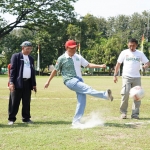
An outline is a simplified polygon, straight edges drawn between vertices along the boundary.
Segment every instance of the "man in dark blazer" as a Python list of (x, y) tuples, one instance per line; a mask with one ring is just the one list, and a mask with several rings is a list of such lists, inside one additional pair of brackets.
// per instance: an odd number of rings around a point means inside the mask
[(9, 120), (8, 125), (13, 125), (16, 120), (16, 116), (18, 112), (21, 99), (22, 99), (22, 122), (29, 123), (34, 123), (29, 119), (31, 118), (30, 113), (30, 108), (31, 94), (31, 90), (34, 90), (36, 93), (36, 83), (34, 65), (34, 60), (29, 54), (31, 53), (32, 49), (32, 44), (28, 41), (26, 41), (21, 44), (22, 50), (22, 52), (13, 54), (11, 58), (10, 78), (9, 83), (10, 94), (9, 101), (9, 106), (8, 110), (9, 112), (8, 122)]

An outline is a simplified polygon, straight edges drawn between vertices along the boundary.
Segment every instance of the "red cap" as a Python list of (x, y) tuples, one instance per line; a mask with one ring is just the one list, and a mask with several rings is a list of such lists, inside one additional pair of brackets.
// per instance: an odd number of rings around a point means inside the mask
[(68, 48), (73, 48), (77, 47), (76, 42), (73, 40), (68, 40), (65, 44), (65, 48), (70, 47)]

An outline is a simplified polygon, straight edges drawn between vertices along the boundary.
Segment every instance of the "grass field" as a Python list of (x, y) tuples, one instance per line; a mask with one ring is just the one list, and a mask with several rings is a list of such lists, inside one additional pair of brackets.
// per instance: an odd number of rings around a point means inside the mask
[[(87, 103), (85, 112), (84, 116), (88, 116), (92, 111), (99, 112), (99, 117), (105, 122), (103, 126), (99, 126), (94, 128), (86, 129), (71, 129), (71, 123), (74, 113), (76, 105), (76, 97), (75, 93), (66, 88), (63, 84), (61, 77), (55, 77), (52, 81), (48, 89), (43, 88), (46, 81), (48, 77), (37, 77), (37, 87), (38, 91), (36, 95), (32, 92), (31, 110), (31, 114), (34, 124), (23, 124), (21, 121), (21, 106), (18, 113), (16, 123), (12, 126), (7, 126), (8, 120), (7, 122), (8, 99), (9, 91), (7, 88), (7, 83), (8, 79), (7, 76), (0, 76), (0, 150), (150, 150), (149, 142), (150, 136), (150, 90), (149, 85), (150, 77), (142, 77), (142, 84), (146, 94), (142, 102), (140, 116), (141, 120), (134, 120), (130, 119), (131, 113), (131, 108), (132, 102), (131, 98), (129, 102), (128, 115), (128, 119), (124, 120), (121, 120), (119, 110), (120, 103), (120, 99), (121, 77), (119, 79), (118, 83), (114, 85), (112, 77), (97, 76), (91, 77), (84, 77), (84, 81), (96, 89), (101, 90), (105, 90), (109, 88), (113, 90), (114, 102), (106, 101), (89, 96), (87, 96)], [(134, 123), (132, 124), (125, 124), (127, 123)]]

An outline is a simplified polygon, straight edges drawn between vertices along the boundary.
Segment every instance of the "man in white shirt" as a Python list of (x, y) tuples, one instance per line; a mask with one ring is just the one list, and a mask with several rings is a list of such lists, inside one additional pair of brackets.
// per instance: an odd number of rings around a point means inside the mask
[[(143, 64), (143, 68), (147, 68), (149, 65), (149, 61), (145, 55), (144, 54), (144, 53), (136, 49), (138, 45), (138, 41), (135, 39), (130, 39), (128, 43), (128, 49), (122, 51), (119, 56), (117, 62), (114, 73), (114, 82), (116, 83), (118, 79), (117, 80), (117, 75), (120, 68), (120, 66), (123, 62), (122, 82), (123, 81), (121, 93), (122, 96), (120, 108), (121, 116), (122, 119), (126, 119), (127, 117), (127, 112), (129, 96), (129, 92), (132, 87), (137, 86), (141, 86), (140, 67), (141, 61), (144, 65)], [(139, 110), (141, 103), (141, 101), (133, 100), (132, 111), (132, 113), (131, 118), (135, 119), (139, 119)]]
[(45, 88), (48, 88), (50, 82), (55, 75), (56, 75), (57, 71), (61, 70), (60, 71), (62, 75), (64, 83), (69, 89), (75, 91), (77, 96), (77, 100), (78, 100), (76, 109), (74, 117), (72, 123), (73, 126), (80, 125), (80, 120), (84, 113), (86, 102), (86, 94), (107, 100), (113, 100), (112, 94), (110, 89), (109, 89), (105, 91), (98, 91), (89, 86), (83, 82), (81, 71), (81, 66), (85, 67), (94, 68), (105, 68), (106, 66), (105, 64), (99, 65), (90, 63), (86, 60), (80, 55), (76, 54), (76, 46), (77, 48), (76, 42), (72, 40), (68, 40), (65, 45), (66, 51), (64, 54), (59, 57), (56, 63), (55, 68), (52, 72), (48, 80), (45, 85)]

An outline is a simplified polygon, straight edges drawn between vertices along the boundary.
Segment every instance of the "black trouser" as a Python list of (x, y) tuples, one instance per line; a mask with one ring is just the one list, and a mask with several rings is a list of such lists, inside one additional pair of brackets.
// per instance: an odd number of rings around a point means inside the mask
[(30, 79), (26, 80), (23, 79), (23, 88), (21, 89), (16, 89), (12, 92), (10, 92), (9, 102), (9, 106), (8, 110), (9, 112), (9, 116), (8, 120), (10, 121), (14, 121), (16, 120), (16, 116), (18, 112), (21, 99), (22, 99), (22, 121), (27, 122), (31, 118), (30, 113), (30, 109), (31, 93), (31, 84), (30, 86), (31, 82)]

